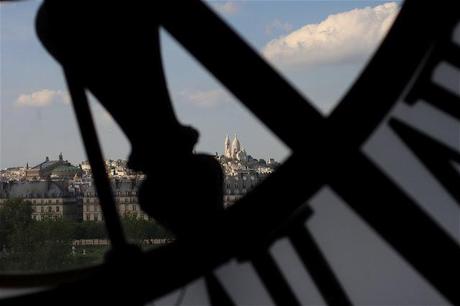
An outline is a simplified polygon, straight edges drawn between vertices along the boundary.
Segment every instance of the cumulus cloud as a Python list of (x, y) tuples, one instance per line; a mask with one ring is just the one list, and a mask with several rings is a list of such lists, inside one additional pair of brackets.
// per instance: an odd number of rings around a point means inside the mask
[(195, 90), (191, 91), (189, 90), (183, 91), (179, 93), (179, 97), (186, 102), (198, 107), (203, 108), (213, 108), (223, 104), (230, 100), (230, 95), (221, 89), (212, 89), (210, 90)]
[(36, 91), (29, 94), (21, 94), (17, 99), (15, 103), (17, 106), (24, 107), (46, 107), (56, 103), (69, 104), (70, 100), (68, 93), (59, 90), (41, 89), (43, 90)]
[(227, 2), (220, 3), (216, 3), (215, 6), (218, 12), (229, 15), (233, 15), (237, 13), (238, 12), (240, 7), (239, 6), (238, 4), (232, 1), (225, 1)]
[(352, 63), (361, 60), (367, 56), (375, 49), (391, 26), (399, 10), (399, 6), (392, 1), (381, 5), (348, 11), (328, 16), (325, 20), (319, 23), (306, 25), (286, 35), (270, 41), (263, 49), (263, 55), (269, 60), (279, 64), (291, 66), (323, 64)]

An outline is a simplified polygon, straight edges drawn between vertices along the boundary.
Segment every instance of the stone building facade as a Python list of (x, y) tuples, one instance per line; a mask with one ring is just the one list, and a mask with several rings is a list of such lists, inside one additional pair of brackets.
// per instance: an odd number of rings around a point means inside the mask
[[(117, 180), (111, 180), (112, 188), (118, 212), (122, 217), (131, 216), (140, 219), (148, 220), (150, 218), (141, 209), (138, 202), (137, 191), (141, 182), (140, 180)], [(101, 210), (99, 199), (93, 185), (89, 187), (82, 192), (83, 214), (83, 221), (103, 221), (103, 214)]]
[(32, 210), (32, 218), (35, 220), (43, 220), (47, 218), (55, 219), (62, 218), (71, 220), (80, 221), (82, 216), (82, 206), (76, 195), (68, 191), (67, 186), (67, 182), (63, 181), (13, 181), (0, 183), (0, 206), (9, 199), (22, 199), (30, 203)]

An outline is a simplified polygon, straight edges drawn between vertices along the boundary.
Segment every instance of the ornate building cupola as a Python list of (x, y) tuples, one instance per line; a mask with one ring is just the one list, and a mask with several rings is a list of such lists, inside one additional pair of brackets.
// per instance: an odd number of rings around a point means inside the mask
[(224, 148), (224, 156), (228, 158), (231, 158), (231, 147), (230, 140), (228, 136), (228, 134), (225, 139)]
[(232, 149), (231, 151), (232, 155), (231, 157), (233, 158), (237, 158), (237, 155), (240, 150), (240, 143), (238, 139), (236, 133), (235, 135), (232, 144)]

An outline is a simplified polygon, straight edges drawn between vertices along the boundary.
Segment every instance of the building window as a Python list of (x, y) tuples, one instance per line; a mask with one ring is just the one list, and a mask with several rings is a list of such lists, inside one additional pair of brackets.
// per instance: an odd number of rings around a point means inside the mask
[(60, 207), (58, 206), (57, 205), (55, 209), (57, 213), (58, 212), (60, 211)]

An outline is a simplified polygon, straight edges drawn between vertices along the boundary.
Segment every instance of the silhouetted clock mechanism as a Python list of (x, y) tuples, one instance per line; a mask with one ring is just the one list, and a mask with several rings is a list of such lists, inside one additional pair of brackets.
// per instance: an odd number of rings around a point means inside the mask
[[(36, 292), (1, 300), (2, 305), (45, 303), (49, 305), (143, 305), (152, 301), (155, 305), (207, 304), (218, 305), (254, 304), (304, 305), (302, 286), (291, 277), (275, 252), (289, 252), (300, 260), (287, 262), (307, 271), (327, 305), (350, 305), (355, 303), (329, 262), (307, 226), (314, 212), (309, 201), (325, 186), (336, 195), (451, 304), (459, 305), (459, 243), (419, 202), (419, 198), (403, 183), (394, 178), (385, 166), (374, 161), (364, 146), (379, 133), (391, 133), (393, 142), (382, 136), (381, 146), (399, 158), (395, 138), (423, 169), (425, 175), (439, 184), (441, 193), (460, 205), (460, 149), (446, 144), (442, 136), (425, 127), (436, 127), (439, 122), (429, 116), (415, 124), (403, 115), (422, 105), (439, 118), (448, 118), (459, 131), (460, 109), (460, 82), (452, 85), (452, 72), (460, 70), (460, 12), (457, 1), (444, 1), (435, 4), (431, 1), (406, 0), (389, 32), (354, 84), (329, 117), (320, 113), (200, 0), (181, 1), (180, 7), (173, 1), (125, 4), (90, 1), (61, 1), (45, 0), (41, 7), (36, 22), (38, 36), (51, 55), (62, 65), (99, 196), (112, 248), (100, 266), (65, 272), (35, 275), (0, 275), (0, 285), (8, 287), (39, 287)], [(158, 30), (164, 28), (281, 140), (291, 149), (292, 154), (274, 173), (225, 211), (222, 204), (222, 172), (213, 157), (192, 153), (199, 134), (195, 129), (179, 124), (172, 109), (161, 64)], [(112, 115), (133, 145), (128, 165), (147, 174), (147, 178), (141, 187), (140, 204), (145, 211), (173, 232), (177, 238), (173, 243), (155, 250), (143, 251), (127, 243), (122, 231), (86, 96), (90, 91)], [(171, 170), (150, 163), (155, 157), (152, 134), (166, 134), (166, 138), (155, 140), (171, 148), (170, 158), (179, 161), (184, 174), (173, 186), (167, 184)], [(193, 301), (187, 301), (183, 286), (196, 293)], [(136, 91), (137, 97), (127, 96)]]

